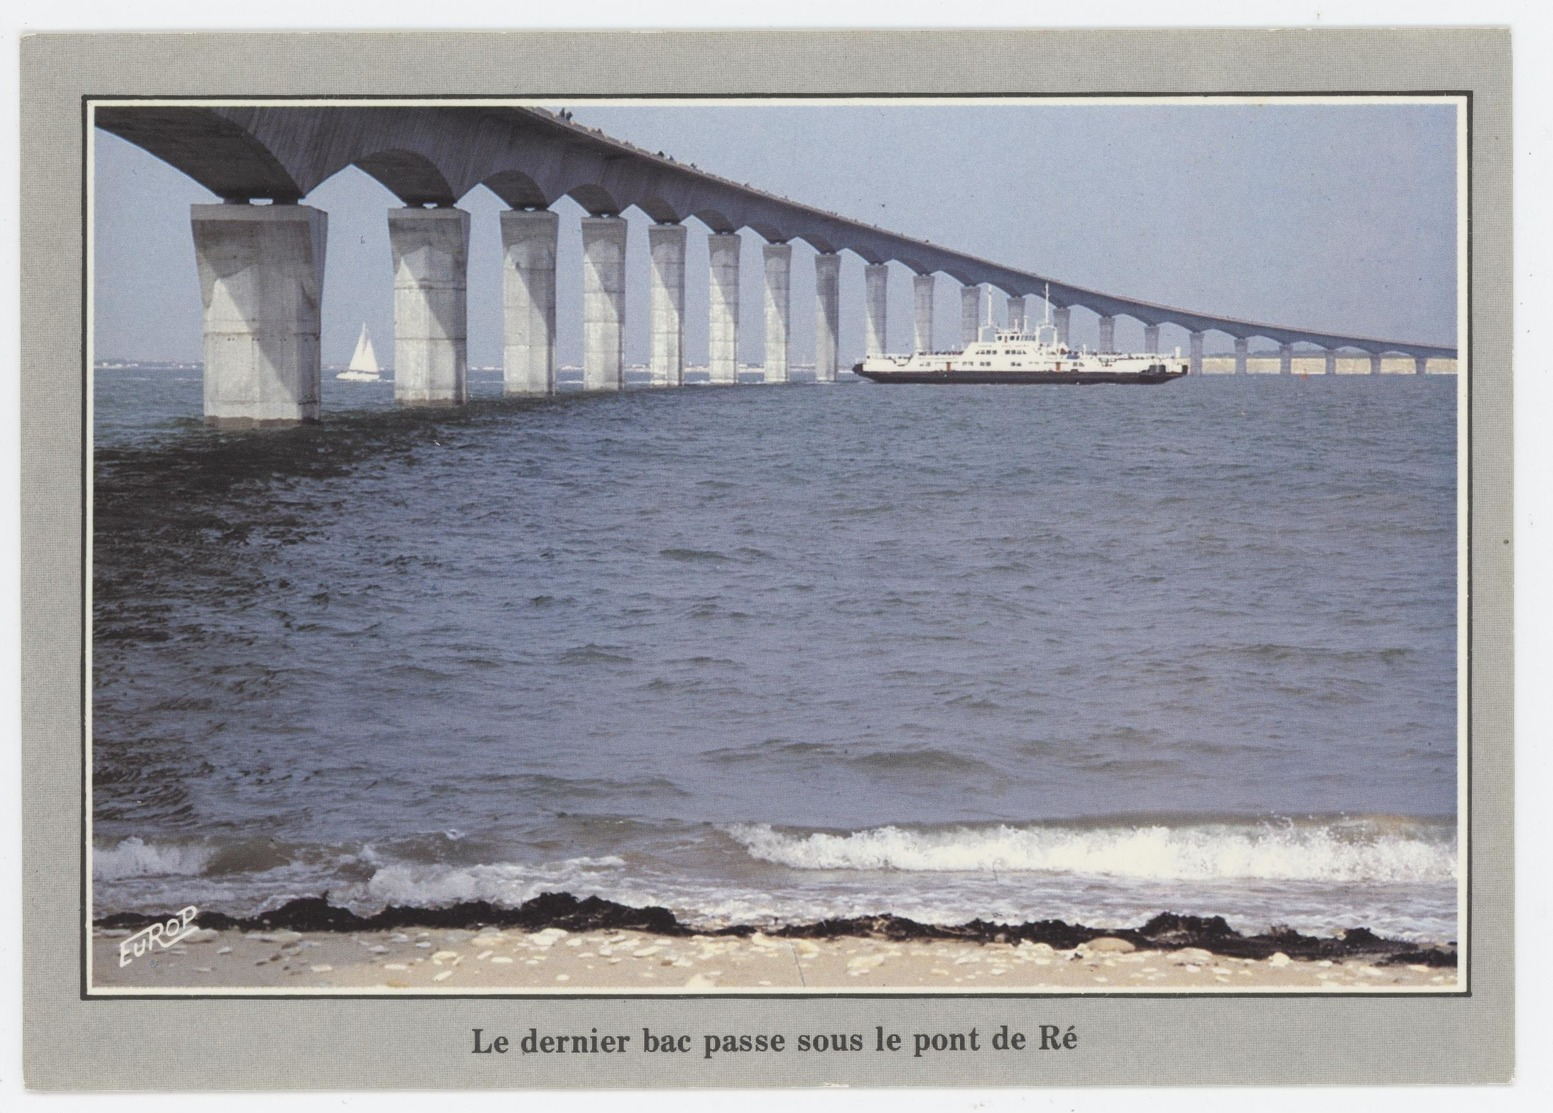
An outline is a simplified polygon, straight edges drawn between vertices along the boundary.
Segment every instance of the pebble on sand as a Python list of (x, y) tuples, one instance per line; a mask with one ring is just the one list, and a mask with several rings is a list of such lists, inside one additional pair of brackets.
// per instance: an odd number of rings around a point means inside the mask
[(1102, 936), (1081, 944), (1078, 950), (1083, 953), (1090, 954), (1123, 954), (1132, 952), (1137, 948), (1129, 941), (1116, 937)]
[(1188, 947), (1170, 953), (1170, 961), (1179, 965), (1206, 965), (1212, 962), (1215, 957), (1209, 952), (1199, 948)]

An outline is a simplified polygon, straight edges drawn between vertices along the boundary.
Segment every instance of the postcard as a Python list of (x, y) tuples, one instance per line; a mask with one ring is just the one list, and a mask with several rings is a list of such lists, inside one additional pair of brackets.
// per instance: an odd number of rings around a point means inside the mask
[[(1423, 1082), (1503, 1081), (1511, 1072), (1509, 286), (1508, 34), (1492, 31), (1091, 32), (38, 36), (24, 41), (24, 555), (28, 1085), (43, 1089)], [(1323, 1041), (1319, 1078), (1299, 1056), (1204, 1057), (1201, 1047), (1232, 1037), (1244, 1049)], [(63, 1030), (102, 1048), (88, 1063), (64, 1053)]]

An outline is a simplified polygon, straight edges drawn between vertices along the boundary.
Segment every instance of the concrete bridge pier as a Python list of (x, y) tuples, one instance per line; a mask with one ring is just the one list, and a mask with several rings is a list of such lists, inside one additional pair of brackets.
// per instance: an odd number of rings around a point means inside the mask
[(1160, 326), (1156, 324), (1145, 324), (1144, 333), (1144, 353), (1159, 353), (1159, 338)]
[(1336, 375), (1337, 371), (1337, 354), (1335, 350), (1328, 349), (1325, 353), (1325, 361), (1324, 374), (1329, 375)]
[(1103, 353), (1115, 353), (1115, 316), (1100, 316), (1099, 321), (1099, 343), (1098, 350)]
[(977, 285), (962, 286), (961, 295), (961, 339), (962, 347), (977, 341), (979, 334), (981, 307), (981, 287)]
[(1008, 329), (1024, 332), (1027, 328), (1027, 301), (1026, 296), (1010, 296), (1007, 303), (1008, 311)]
[(877, 355), (887, 353), (887, 327), (888, 264), (884, 263), (865, 265), (865, 355)]
[(816, 382), (836, 382), (839, 357), (839, 291), (840, 257), (834, 253), (820, 253), (815, 256), (816, 286)]
[(709, 303), (709, 369), (711, 382), (716, 385), (732, 385), (738, 382), (737, 355), (738, 351), (740, 238), (737, 233), (717, 233), (708, 237), (710, 276)]
[(394, 381), (396, 402), (412, 404), (463, 404), (467, 398), (467, 260), (470, 213), (451, 207), (429, 209), (410, 207), (390, 210), (388, 216), (390, 243), (394, 266)]
[(321, 381), (320, 338), (327, 213), (302, 205), (201, 204), (191, 206), (191, 221), (204, 313), (204, 414), (207, 424), (233, 426), (310, 422), (319, 420)]
[(1414, 356), (1415, 375), (1423, 375), (1427, 374), (1427, 370), (1428, 358), (1424, 356)]
[(765, 277), (765, 328), (764, 381), (769, 384), (789, 382), (791, 244), (787, 243), (769, 243), (763, 246)]
[(503, 250), (504, 352), (504, 394), (551, 394), (555, 392), (556, 258), (559, 215), (549, 210), (505, 210), (499, 215)]
[(1280, 344), (1280, 369), (1279, 373), (1286, 376), (1292, 374), (1292, 367), (1293, 349), (1291, 344)]
[(1239, 375), (1246, 375), (1248, 371), (1247, 363), (1248, 359), (1248, 338), (1236, 337), (1234, 344), (1234, 374)]
[(915, 274), (913, 278), (914, 308), (914, 352), (933, 352), (933, 329), (935, 278), (932, 274)]
[(627, 222), (617, 215), (599, 215), (582, 218), (583, 262), (583, 382), (585, 390), (622, 390), (624, 383), (625, 265)]
[(648, 229), (650, 256), (650, 311), (651, 329), (650, 368), (653, 384), (677, 387), (683, 385), (686, 228), (680, 224), (655, 224)]
[(1071, 313), (1071, 307), (1062, 307), (1054, 309), (1053, 318), (1056, 330), (1058, 344), (1065, 347), (1069, 344)]
[(1378, 375), (1382, 374), (1382, 354), (1373, 352), (1370, 356), (1370, 375)]
[(1200, 331), (1192, 331), (1189, 337), (1189, 373), (1195, 375), (1202, 375), (1203, 355), (1205, 334)]

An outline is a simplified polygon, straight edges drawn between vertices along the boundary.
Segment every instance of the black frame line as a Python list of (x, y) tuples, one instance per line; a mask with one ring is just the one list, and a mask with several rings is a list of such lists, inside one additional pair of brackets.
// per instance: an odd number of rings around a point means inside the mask
[[(81, 539), (81, 811), (79, 847), (80, 999), (85, 1002), (164, 1000), (335, 1001), (609, 1001), (640, 1002), (695, 1000), (1109, 1000), (1399, 1000), (1472, 998), (1473, 824), (1472, 768), (1473, 608), (1473, 377), (1476, 331), (1473, 325), (1473, 92), (1469, 90), (1228, 90), (1043, 93), (999, 91), (935, 93), (873, 92), (804, 92), (707, 94), (534, 92), (491, 94), (283, 94), (227, 95), (81, 94), (81, 432), (82, 436)], [(93, 740), (87, 727), (91, 693), (91, 639), (90, 516), (94, 453), (91, 422), (90, 305), (88, 242), (92, 208), (89, 159), (92, 110), (97, 102), (254, 103), (337, 102), (502, 102), (680, 101), (685, 102), (797, 101), (1143, 100), (1165, 98), (1208, 101), (1223, 98), (1288, 100), (1326, 98), (1459, 99), (1465, 108), (1465, 190), (1457, 193), (1465, 207), (1464, 259), (1458, 259), (1458, 280), (1465, 271), (1466, 296), (1465, 523), (1465, 674), (1457, 698), (1465, 703), (1465, 728), (1459, 741), (1458, 770), (1464, 770), (1467, 842), (1464, 919), (1466, 946), (1458, 946), (1459, 969), (1465, 989), (1355, 992), (1194, 991), (914, 992), (771, 991), (753, 992), (533, 993), (494, 991), (488, 993), (216, 991), (205, 993), (148, 990), (94, 991), (88, 980), (92, 924), (89, 919), (88, 822), (92, 805), (88, 785)]]

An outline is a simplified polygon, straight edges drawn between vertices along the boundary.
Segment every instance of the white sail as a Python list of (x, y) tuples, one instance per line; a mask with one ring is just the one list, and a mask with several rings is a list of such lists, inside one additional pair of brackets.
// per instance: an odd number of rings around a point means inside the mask
[(367, 328), (364, 322), (355, 351), (347, 369), (338, 373), (335, 378), (348, 381), (369, 382), (381, 381), (381, 372)]
[(379, 374), (380, 370), (366, 324), (364, 322), (355, 351), (349, 365), (349, 370), (375, 375)]

